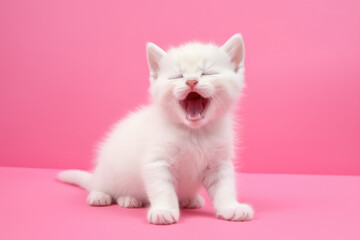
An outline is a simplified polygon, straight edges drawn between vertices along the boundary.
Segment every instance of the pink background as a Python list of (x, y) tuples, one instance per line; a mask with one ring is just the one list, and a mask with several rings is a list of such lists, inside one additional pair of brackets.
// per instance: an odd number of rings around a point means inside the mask
[(246, 47), (247, 89), (241, 112), (243, 119), (243, 150), (241, 154), (241, 171), (268, 173), (360, 174), (360, 0), (322, 0), (310, 1), (266, 0), (243, 1), (228, 0), (216, 1), (116, 1), (44, 0), (38, 1), (12, 0), (0, 2), (0, 166), (44, 167), (49, 168), (90, 168), (94, 154), (94, 147), (113, 123), (140, 104), (147, 102), (148, 72), (145, 55), (145, 42), (151, 41), (164, 48), (191, 40), (213, 41), (222, 45), (233, 33), (242, 32)]

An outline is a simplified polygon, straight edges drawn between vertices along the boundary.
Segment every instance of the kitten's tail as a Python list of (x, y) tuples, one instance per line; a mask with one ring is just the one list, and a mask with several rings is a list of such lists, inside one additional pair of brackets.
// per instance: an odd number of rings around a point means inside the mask
[(85, 189), (89, 191), (90, 179), (92, 175), (91, 173), (85, 171), (79, 170), (67, 170), (59, 173), (57, 177), (60, 180), (66, 183), (73, 184)]

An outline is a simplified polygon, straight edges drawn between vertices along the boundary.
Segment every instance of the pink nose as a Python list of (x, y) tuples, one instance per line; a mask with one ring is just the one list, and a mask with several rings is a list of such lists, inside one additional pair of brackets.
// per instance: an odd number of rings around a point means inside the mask
[(192, 89), (193, 89), (198, 82), (197, 80), (189, 80), (185, 82), (187, 83), (186, 84)]

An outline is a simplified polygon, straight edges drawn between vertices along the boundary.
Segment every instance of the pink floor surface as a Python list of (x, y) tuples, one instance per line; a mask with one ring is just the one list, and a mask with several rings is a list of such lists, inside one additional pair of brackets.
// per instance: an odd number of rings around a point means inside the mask
[(162, 226), (149, 225), (146, 221), (146, 209), (125, 209), (115, 205), (107, 207), (91, 207), (87, 205), (86, 200), (87, 193), (81, 189), (54, 180), (58, 170), (14, 168), (1, 167), (0, 172), (0, 188), (1, 192), (0, 217), (0, 239), (132, 239), (295, 239), (341, 239), (347, 240), (360, 239), (360, 176), (325, 176), (303, 175), (247, 174), (243, 174), (237, 177), (239, 189), (242, 193), (240, 199), (250, 203), (254, 206), (256, 214), (254, 220), (249, 222), (230, 222), (217, 219), (209, 199), (205, 192), (206, 204), (204, 208), (195, 210), (182, 210), (180, 222), (174, 225)]

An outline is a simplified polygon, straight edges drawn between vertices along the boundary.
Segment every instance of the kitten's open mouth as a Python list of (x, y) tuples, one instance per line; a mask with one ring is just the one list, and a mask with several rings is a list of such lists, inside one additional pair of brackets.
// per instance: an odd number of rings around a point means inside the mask
[(186, 97), (185, 99), (180, 101), (180, 105), (182, 106), (185, 111), (186, 115), (186, 118), (191, 121), (195, 121), (203, 119), (205, 110), (209, 103), (210, 98), (205, 98), (203, 97), (199, 94), (195, 92), (190, 92)]

